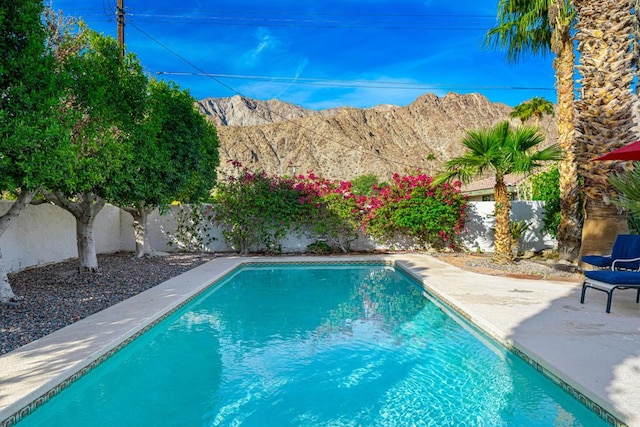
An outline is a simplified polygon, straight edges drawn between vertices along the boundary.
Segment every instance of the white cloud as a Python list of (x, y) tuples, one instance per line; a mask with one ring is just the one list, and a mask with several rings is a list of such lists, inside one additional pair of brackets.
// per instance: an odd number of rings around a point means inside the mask
[(267, 29), (263, 28), (259, 28), (253, 33), (257, 43), (255, 47), (248, 51), (242, 56), (246, 66), (255, 66), (260, 60), (264, 53), (278, 49), (282, 43)]
[(276, 98), (280, 98), (284, 93), (288, 91), (291, 86), (295, 84), (302, 73), (304, 69), (307, 65), (308, 63), (308, 59), (304, 59), (299, 62), (299, 63), (294, 77), (292, 81), (283, 89), (277, 94), (273, 97)]

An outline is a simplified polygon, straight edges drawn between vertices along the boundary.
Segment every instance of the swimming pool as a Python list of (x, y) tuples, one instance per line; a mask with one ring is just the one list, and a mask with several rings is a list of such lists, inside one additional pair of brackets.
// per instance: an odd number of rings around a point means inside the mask
[(19, 426), (48, 425), (400, 425), (605, 425), (600, 419), (530, 367), (424, 297), (422, 290), (405, 275), (387, 266), (288, 265), (242, 268), (172, 315), (87, 374), (22, 421)]

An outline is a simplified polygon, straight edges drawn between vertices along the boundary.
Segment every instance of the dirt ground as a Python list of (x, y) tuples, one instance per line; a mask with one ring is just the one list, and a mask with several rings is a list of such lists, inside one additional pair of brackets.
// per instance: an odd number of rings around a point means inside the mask
[(546, 280), (580, 282), (583, 280), (582, 270), (577, 266), (560, 263), (554, 260), (534, 259), (526, 259), (518, 258), (515, 263), (503, 265), (492, 262), (490, 254), (460, 253), (440, 253), (432, 255), (437, 258), (459, 268), (477, 273), (490, 275), (538, 280)]

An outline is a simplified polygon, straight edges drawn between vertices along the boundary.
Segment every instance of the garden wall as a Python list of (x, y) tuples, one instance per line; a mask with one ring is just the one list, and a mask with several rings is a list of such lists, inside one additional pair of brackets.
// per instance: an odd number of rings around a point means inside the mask
[[(53, 263), (77, 257), (75, 230), (75, 219), (69, 212), (50, 204), (29, 206), (17, 217), (11, 226), (0, 239), (0, 248), (4, 262), (8, 272), (15, 272), (32, 266)], [(94, 235), (98, 253), (109, 253), (121, 251), (133, 251), (135, 246), (132, 225), (132, 217), (114, 206), (106, 205), (99, 214), (95, 223)], [(495, 223), (492, 215), (494, 202), (470, 202), (467, 230), (463, 238), (466, 247), (472, 251), (492, 252), (493, 248), (492, 229)], [(539, 250), (555, 247), (555, 241), (548, 236), (543, 236), (539, 231), (544, 210), (543, 202), (513, 201), (512, 205), (513, 213), (512, 218), (516, 220), (523, 219), (532, 223), (532, 227), (523, 236), (522, 250)], [(183, 249), (174, 245), (169, 245), (170, 239), (176, 228), (175, 213), (181, 208), (172, 206), (168, 213), (161, 215), (155, 212), (149, 217), (149, 236), (151, 245), (155, 250), (168, 252)], [(287, 252), (301, 252), (315, 239), (290, 236), (282, 242), (282, 251)], [(207, 250), (215, 252), (225, 252), (230, 251), (218, 230), (214, 229), (209, 231), (214, 240), (207, 245)], [(365, 237), (361, 237), (350, 246), (354, 250), (368, 251), (385, 248)], [(410, 242), (399, 240), (391, 247), (395, 249), (410, 249)], [(0, 201), (0, 214), (4, 214), (9, 208), (12, 202)]]
[[(12, 272), (36, 265), (54, 263), (67, 259), (77, 257), (77, 252), (75, 226), (75, 219), (72, 214), (52, 204), (28, 205), (0, 238), (0, 248), (7, 272)], [(123, 227), (121, 210), (108, 204), (101, 211), (96, 219), (94, 235), (98, 253), (108, 253), (123, 250), (122, 241)], [(0, 214), (6, 213), (11, 206), (11, 202), (0, 201)]]
[[(468, 250), (473, 251), (493, 252), (493, 229), (495, 225), (495, 218), (493, 214), (495, 201), (486, 202), (469, 202), (468, 216), (466, 224), (466, 232), (462, 237)], [(520, 243), (520, 250), (527, 251), (538, 251), (556, 246), (557, 242), (549, 235), (540, 231), (543, 225), (544, 211), (544, 201), (512, 201), (512, 220), (523, 220), (531, 224), (529, 229), (523, 233)]]

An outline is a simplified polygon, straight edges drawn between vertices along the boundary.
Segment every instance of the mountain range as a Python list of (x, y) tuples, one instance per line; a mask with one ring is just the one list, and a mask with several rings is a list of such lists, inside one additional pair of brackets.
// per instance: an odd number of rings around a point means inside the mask
[[(331, 179), (348, 179), (367, 174), (373, 174), (385, 181), (394, 173), (402, 173), (419, 169), (429, 174), (437, 173), (444, 162), (463, 153), (464, 148), (460, 141), (468, 130), (492, 126), (499, 121), (508, 120), (512, 108), (504, 104), (491, 102), (483, 95), (450, 93), (442, 97), (431, 94), (423, 94), (406, 107), (386, 104), (364, 109), (345, 107), (317, 111), (276, 100), (262, 101), (239, 96), (227, 98), (207, 98), (198, 102), (198, 109), (216, 126), (220, 142), (220, 178), (232, 171), (228, 160), (234, 160), (255, 171), (263, 170), (270, 174), (285, 175), (313, 173)], [(557, 127), (553, 117), (546, 117), (540, 124), (541, 131), (547, 135), (545, 146), (557, 140)], [(514, 125), (520, 124), (519, 120), (512, 120)]]

